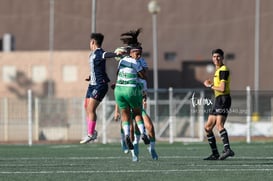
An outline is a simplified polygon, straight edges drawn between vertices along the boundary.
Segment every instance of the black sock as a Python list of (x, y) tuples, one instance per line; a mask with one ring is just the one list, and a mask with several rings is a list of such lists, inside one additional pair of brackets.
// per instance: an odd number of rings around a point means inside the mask
[(218, 149), (217, 148), (216, 141), (215, 137), (213, 133), (209, 133), (207, 136), (209, 144), (211, 148), (212, 153), (215, 155), (219, 155)]
[(226, 130), (227, 129), (224, 129), (219, 132), (220, 134), (220, 136), (222, 140), (224, 146), (224, 150), (230, 149), (229, 141), (228, 134)]

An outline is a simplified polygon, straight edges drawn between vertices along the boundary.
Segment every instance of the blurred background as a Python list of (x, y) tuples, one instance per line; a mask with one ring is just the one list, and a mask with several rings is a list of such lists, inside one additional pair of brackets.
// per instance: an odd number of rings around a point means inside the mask
[[(105, 35), (103, 47), (106, 51), (113, 51), (122, 44), (120, 37), (121, 33), (139, 28), (144, 29), (139, 38), (143, 48), (143, 55), (149, 65), (149, 105), (148, 110), (156, 126), (158, 140), (179, 141), (203, 141), (203, 125), (206, 120), (208, 105), (201, 100), (210, 100), (212, 92), (203, 87), (203, 83), (205, 79), (213, 77), (214, 67), (211, 61), (211, 49), (220, 48), (225, 51), (225, 63), (231, 70), (231, 86), (233, 98), (232, 109), (227, 126), (230, 131), (231, 136), (249, 141), (260, 139), (271, 139), (273, 135), (272, 123), (273, 87), (271, 70), (273, 66), (273, 23), (273, 1), (269, 0), (194, 0), (139, 0), (135, 1), (127, 0), (38, 0), (0, 0), (0, 138), (0, 142), (23, 142), (27, 140), (39, 141), (78, 141), (85, 133), (85, 115), (83, 107), (83, 102), (88, 82), (83, 80), (89, 75), (88, 59), (89, 53), (89, 38), (91, 32), (99, 32)], [(119, 140), (119, 123), (113, 122), (113, 93), (110, 89), (106, 98), (98, 111), (98, 130), (101, 135), (99, 141), (105, 143)], [(107, 71), (112, 83), (115, 82), (118, 61), (112, 59), (107, 62)], [(199, 100), (200, 104), (194, 107), (192, 100)]]

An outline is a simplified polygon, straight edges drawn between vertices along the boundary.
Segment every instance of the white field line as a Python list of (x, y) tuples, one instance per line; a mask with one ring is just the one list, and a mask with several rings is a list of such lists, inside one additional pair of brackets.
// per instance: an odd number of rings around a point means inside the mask
[(182, 169), (162, 170), (110, 170), (96, 171), (92, 170), (84, 171), (42, 171), (22, 171), (24, 172), (18, 171), (14, 172), (4, 171), (0, 171), (0, 174), (66, 174), (70, 173), (74, 174), (87, 173), (129, 173), (154, 173), (156, 172), (161, 173), (180, 172), (219, 172), (217, 171), (226, 172), (250, 172), (248, 171), (255, 172), (270, 172), (270, 174), (273, 170), (273, 168), (271, 169), (252, 169), (254, 168), (248, 169), (220, 169), (222, 168), (216, 169), (205, 169), (201, 168), (203, 169)]
[[(119, 159), (128, 159), (128, 158), (125, 153), (125, 156), (106, 157), (26, 157), (14, 158), (10, 158), (0, 157), (0, 161), (11, 160), (87, 160), (91, 159), (98, 160), (109, 160), (114, 159), (112, 160)], [(267, 157), (256, 157), (240, 156), (236, 156), (232, 158), (227, 159), (230, 160), (269, 160), (273, 160), (273, 156)], [(160, 156), (160, 159), (200, 159), (202, 160), (203, 158), (199, 156)], [(141, 156), (140, 157), (141, 159)]]

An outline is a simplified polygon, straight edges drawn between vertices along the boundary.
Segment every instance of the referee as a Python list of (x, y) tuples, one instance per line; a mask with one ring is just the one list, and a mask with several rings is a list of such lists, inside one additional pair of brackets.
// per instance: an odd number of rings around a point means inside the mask
[[(203, 160), (224, 160), (228, 157), (231, 157), (235, 155), (233, 151), (231, 150), (227, 131), (224, 126), (226, 121), (231, 104), (230, 87), (230, 72), (227, 66), (223, 62), (224, 58), (224, 54), (223, 50), (219, 49), (213, 49), (212, 52), (212, 61), (215, 66), (216, 70), (214, 75), (213, 82), (209, 79), (204, 81), (204, 85), (209, 88), (211, 88), (214, 92), (215, 100), (213, 108), (210, 112), (208, 119), (205, 125), (205, 130), (207, 137), (212, 153), (212, 154)], [(219, 153), (217, 148), (216, 141), (213, 131), (215, 125), (219, 133), (224, 146), (224, 149), (221, 155)]]

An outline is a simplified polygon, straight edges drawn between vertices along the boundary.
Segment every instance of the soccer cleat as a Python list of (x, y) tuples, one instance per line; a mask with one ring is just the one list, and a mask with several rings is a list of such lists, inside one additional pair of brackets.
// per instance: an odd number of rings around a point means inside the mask
[(127, 135), (126, 138), (126, 144), (129, 149), (132, 150), (134, 149), (134, 147), (132, 143), (129, 135)]
[(127, 146), (125, 142), (125, 140), (121, 140), (121, 146), (122, 150), (125, 154), (129, 153), (129, 151)]
[(210, 156), (203, 159), (204, 160), (218, 160), (219, 158), (219, 154), (211, 154)]
[(94, 135), (89, 135), (84, 138), (84, 139), (80, 141), (80, 144), (85, 144), (91, 141), (94, 141), (97, 137), (97, 131), (95, 130), (93, 134)]
[(146, 145), (150, 144), (150, 141), (147, 135), (146, 134), (142, 134), (142, 136), (141, 137), (144, 142), (145, 146)]
[(134, 144), (133, 143), (134, 148), (134, 152), (137, 157), (138, 157), (139, 153), (139, 147), (138, 143)]
[(228, 150), (224, 150), (222, 154), (219, 158), (219, 160), (224, 160), (228, 157), (232, 157), (236, 154), (230, 149), (226, 149)]
[(158, 160), (158, 156), (155, 150), (155, 149), (148, 148), (149, 152), (151, 155), (153, 160)]

